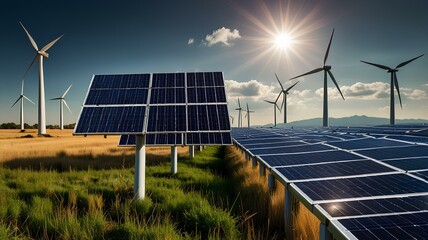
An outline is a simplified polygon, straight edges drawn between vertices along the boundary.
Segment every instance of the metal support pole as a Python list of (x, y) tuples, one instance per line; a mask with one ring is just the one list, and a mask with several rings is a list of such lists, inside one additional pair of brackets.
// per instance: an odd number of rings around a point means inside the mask
[(273, 192), (275, 190), (276, 186), (276, 182), (275, 178), (272, 173), (269, 173), (268, 176), (268, 188), (270, 192)]
[(264, 165), (260, 163), (259, 166), (259, 171), (260, 177), (266, 176), (265, 175), (266, 171)]
[(191, 145), (193, 146), (189, 146), (189, 156), (190, 158), (194, 158), (195, 154), (195, 146)]
[(257, 162), (256, 157), (253, 157), (252, 160), (252, 166), (254, 169), (257, 165)]
[(328, 229), (327, 228), (325, 224), (321, 223), (320, 224), (320, 240), (332, 240), (332, 236)]
[(291, 194), (288, 188), (288, 186), (285, 186), (285, 189), (284, 214), (285, 225), (286, 229), (290, 229), (291, 227), (291, 211), (292, 201)]
[(145, 136), (143, 135), (137, 135), (136, 138), (136, 144), (135, 163), (134, 184), (134, 198), (137, 200), (144, 199), (145, 197), (145, 167), (146, 163), (145, 144)]
[(171, 172), (172, 174), (176, 174), (177, 172), (178, 161), (177, 158), (177, 147), (175, 146), (171, 146)]

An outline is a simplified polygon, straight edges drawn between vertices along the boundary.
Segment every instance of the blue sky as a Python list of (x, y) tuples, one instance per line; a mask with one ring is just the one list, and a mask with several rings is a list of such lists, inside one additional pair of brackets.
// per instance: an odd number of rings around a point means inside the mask
[[(341, 0), (313, 1), (258, 1), (252, 0), (230, 1), (221, 0), (213, 1), (188, 0), (178, 1), (26, 1), (5, 1), (0, 11), (0, 46), (3, 56), (0, 60), (0, 82), (0, 122), (19, 122), (19, 107), (10, 108), (19, 95), (21, 78), (36, 53), (33, 49), (18, 21), (22, 21), (40, 48), (60, 35), (65, 34), (48, 52), (50, 57), (44, 60), (46, 99), (60, 96), (69, 85), (74, 84), (66, 99), (73, 113), (64, 112), (65, 123), (75, 122), (79, 114), (92, 74), (194, 71), (223, 71), (227, 84), (229, 108), (235, 109), (237, 97), (257, 112), (251, 117), (254, 124), (266, 124), (272, 122), (272, 108), (261, 100), (274, 98), (280, 90), (274, 75), (275, 71), (287, 86), (294, 82), (285, 82), (290, 78), (321, 66), (331, 32), (335, 27), (335, 33), (327, 63), (332, 66), (332, 71), (347, 99), (342, 101), (334, 88), (329, 91), (329, 107), (330, 117), (341, 117), (355, 114), (382, 117), (389, 117), (389, 75), (384, 71), (358, 62), (364, 60), (394, 67), (398, 64), (428, 51), (428, 2), (424, 0), (347, 1)], [(397, 75), (403, 100), (403, 110), (396, 101), (396, 118), (419, 118), (428, 119), (428, 55), (400, 69)], [(320, 91), (322, 84), (322, 72), (301, 79), (289, 96), (288, 109), (290, 121), (322, 116), (322, 105)], [(38, 73), (35, 65), (25, 79), (25, 94), (36, 103), (38, 96)], [(59, 124), (59, 103), (46, 100), (47, 124)], [(289, 33), (294, 42), (287, 48), (282, 49), (275, 47), (274, 36), (283, 31)], [(26, 102), (25, 107), (26, 122), (33, 124), (37, 122), (37, 107)]]

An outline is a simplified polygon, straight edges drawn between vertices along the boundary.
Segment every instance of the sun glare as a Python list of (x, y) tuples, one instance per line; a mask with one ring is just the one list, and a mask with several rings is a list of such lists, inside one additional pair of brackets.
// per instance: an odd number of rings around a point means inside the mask
[(291, 36), (287, 33), (283, 32), (284, 33), (278, 33), (280, 34), (276, 35), (274, 41), (275, 45), (278, 49), (285, 50), (291, 47), (293, 40)]

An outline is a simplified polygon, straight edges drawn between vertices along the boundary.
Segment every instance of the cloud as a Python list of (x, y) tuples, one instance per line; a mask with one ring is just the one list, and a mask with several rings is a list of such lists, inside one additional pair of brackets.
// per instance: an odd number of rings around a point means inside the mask
[(263, 98), (269, 99), (276, 95), (273, 91), (276, 88), (273, 86), (266, 85), (256, 80), (251, 80), (247, 82), (238, 82), (234, 80), (225, 80), (225, 87), (228, 97), (233, 98), (241, 97), (252, 98), (256, 100)]
[(423, 85), (426, 87), (428, 87), (428, 83)]
[(428, 93), (422, 90), (416, 89), (415, 89), (411, 91), (407, 91), (403, 92), (403, 95), (412, 100), (421, 100), (428, 99)]
[(205, 40), (202, 42), (208, 46), (212, 46), (216, 44), (222, 44), (226, 46), (232, 46), (233, 44), (231, 41), (242, 38), (241, 37), (239, 32), (236, 28), (232, 31), (228, 28), (223, 27), (216, 30), (210, 35), (211, 34), (206, 35)]
[(194, 38), (189, 38), (188, 41), (189, 42), (186, 44), (191, 45), (194, 43)]

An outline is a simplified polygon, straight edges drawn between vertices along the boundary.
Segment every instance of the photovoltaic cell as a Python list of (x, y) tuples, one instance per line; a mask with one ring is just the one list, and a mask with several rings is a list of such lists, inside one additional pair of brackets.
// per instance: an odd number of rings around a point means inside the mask
[(369, 200), (348, 201), (344, 202), (325, 203), (318, 205), (321, 207), (332, 217), (357, 216), (364, 215), (396, 213), (410, 212), (428, 210), (428, 194), (423, 196), (417, 196), (394, 198), (377, 199)]
[(411, 173), (414, 174), (416, 176), (417, 176), (428, 181), (428, 171), (422, 171), (418, 172)]
[(378, 196), (383, 196), (401, 194), (428, 192), (428, 184), (410, 176), (405, 174), (393, 174), (387, 175), (341, 179), (327, 180), (308, 182), (303, 182), (295, 183), (295, 185), (314, 201), (325, 200), (333, 200), (351, 198)]
[(289, 180), (300, 180), (322, 178), (357, 175), (368, 174), (380, 173), (385, 172), (391, 172), (395, 170), (375, 162), (371, 160), (362, 160), (360, 161), (356, 161), (324, 164), (289, 167), (277, 168), (278, 171)]
[(124, 133), (143, 132), (145, 109), (147, 108), (143, 106), (137, 106), (133, 107), (129, 107), (84, 107), (82, 110), (78, 125), (76, 127), (76, 132), (83, 133), (97, 133), (101, 134), (110, 133), (117, 134)]
[(217, 145), (220, 143), (225, 145), (232, 144), (231, 135), (227, 132), (217, 133), (213, 132), (215, 133), (187, 133), (186, 136), (186, 144), (189, 145)]
[(325, 162), (330, 162), (346, 160), (353, 160), (362, 159), (362, 157), (347, 152), (334, 150), (334, 151), (319, 152), (313, 153), (296, 154), (284, 155), (273, 155), (263, 156), (262, 158), (265, 162), (271, 166), (286, 166), (302, 164), (320, 163)]
[(149, 119), (147, 128), (147, 132), (167, 132), (182, 131), (186, 131), (186, 111), (184, 105), (177, 105), (175, 106), (150, 106), (149, 113)]
[(369, 138), (371, 139), (351, 140), (349, 141), (331, 142), (329, 144), (339, 148), (350, 150), (360, 149), (371, 148), (385, 147), (406, 146), (410, 146), (410, 144), (405, 143), (396, 141), (381, 139), (373, 139)]
[(150, 74), (119, 74), (117, 75), (95, 75), (92, 81), (92, 84), (90, 90), (99, 89), (134, 89), (149, 88)]
[(345, 219), (339, 221), (344, 227), (358, 239), (426, 239), (428, 235), (428, 212), (421, 212), (423, 213), (406, 214), (383, 216), (369, 217)]
[(306, 144), (300, 141), (286, 141), (288, 142), (270, 143), (252, 144), (246, 144), (245, 147), (246, 148), (251, 151), (253, 149), (265, 148), (276, 147), (284, 147), (300, 145), (304, 145)]

